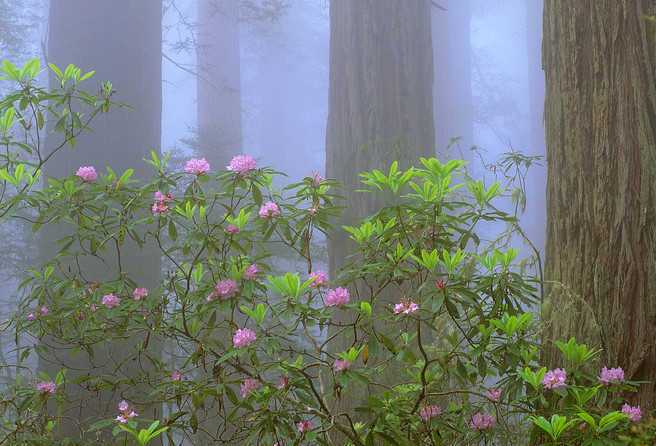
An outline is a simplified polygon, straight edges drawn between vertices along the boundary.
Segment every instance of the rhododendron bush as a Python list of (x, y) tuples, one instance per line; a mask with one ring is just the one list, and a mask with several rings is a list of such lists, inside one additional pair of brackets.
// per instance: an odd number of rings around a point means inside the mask
[[(204, 159), (191, 158), (178, 167), (152, 152), (152, 177), (137, 182), (130, 171), (118, 173), (95, 166), (72, 166), (69, 178), (51, 178), (43, 189), (24, 178), (28, 161), (7, 160), (2, 171), (3, 187), (18, 189), (13, 204), (4, 206), (7, 218), (19, 206), (30, 207), (35, 232), (50, 224), (63, 228), (56, 257), (34, 267), (21, 287), (25, 297), (9, 328), (19, 336), (32, 335), (34, 342), (20, 348), (21, 358), (39, 355), (57, 375), (22, 370), (18, 381), (2, 393), (4, 423), (0, 435), (12, 444), (63, 444), (66, 438), (76, 444), (143, 444), (164, 438), (171, 444), (351, 444), (355, 445), (524, 444), (617, 444), (644, 415), (629, 399), (637, 383), (628, 382), (616, 363), (592, 372), (589, 365), (597, 352), (575, 342), (558, 343), (563, 354), (561, 367), (551, 371), (541, 366), (535, 316), (536, 288), (513, 267), (518, 250), (486, 246), (478, 232), (481, 221), (515, 221), (493, 206), (503, 187), (466, 180), (462, 160), (421, 159), (421, 165), (402, 171), (395, 162), (388, 170), (362, 173), (363, 187), (383, 203), (376, 213), (345, 226), (354, 248), (348, 266), (329, 277), (316, 248), (339, 214), (339, 184), (312, 171), (300, 182), (279, 189), (279, 173), (238, 154), (228, 166), (212, 166)], [(155, 247), (164, 264), (161, 277), (144, 277), (138, 269), (107, 268), (102, 278), (90, 277), (85, 265), (92, 259), (113, 266), (124, 256), (139, 256), (145, 246)], [(27, 94), (24, 89), (2, 102), (2, 122), (18, 123), (12, 111)], [(5, 124), (2, 142), (10, 151), (20, 149)], [(120, 360), (104, 361), (110, 347), (121, 348)], [(74, 360), (82, 357), (99, 366), (82, 371)], [(96, 411), (87, 410), (82, 401), (102, 399)], [(60, 355), (47, 346), (53, 343), (72, 354)], [(64, 130), (75, 136), (75, 126)]]

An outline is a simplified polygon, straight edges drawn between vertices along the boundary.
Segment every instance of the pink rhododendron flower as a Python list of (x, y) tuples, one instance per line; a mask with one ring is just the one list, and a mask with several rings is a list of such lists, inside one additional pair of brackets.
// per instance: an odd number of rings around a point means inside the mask
[(271, 219), (279, 217), (280, 213), (279, 208), (277, 204), (272, 202), (267, 202), (266, 204), (261, 206), (260, 210), (258, 213), (261, 218), (267, 219)]
[(296, 424), (298, 432), (303, 433), (310, 431), (315, 428), (311, 421), (306, 421), (304, 422), (299, 422)]
[[(324, 180), (319, 174), (317, 171), (312, 171), (311, 173), (311, 177), (313, 181), (316, 185), (319, 185)], [(311, 183), (310, 185), (312, 185)]]
[(199, 160), (195, 158), (191, 158), (186, 165), (185, 171), (189, 174), (193, 174), (198, 176), (205, 175), (210, 171), (210, 164), (203, 157)]
[(320, 288), (328, 286), (326, 285), (322, 285), (327, 281), (327, 277), (325, 273), (325, 272), (320, 269), (315, 273), (316, 272), (311, 272), (309, 275), (308, 279), (315, 279), (311, 282), (309, 286), (312, 287), (316, 287)]
[(253, 341), (257, 339), (255, 333), (251, 330), (247, 328), (242, 329), (237, 329), (233, 337), (233, 343), (235, 348), (241, 348), (239, 347), (249, 346)]
[(624, 404), (621, 410), (621, 412), (627, 415), (631, 415), (629, 419), (633, 422), (640, 422), (642, 418), (642, 412), (640, 406), (637, 406), (633, 407), (628, 404)]
[(171, 374), (171, 380), (176, 381), (180, 381), (181, 379), (181, 375), (180, 373), (176, 371)]
[(488, 392), (487, 397), (494, 401), (499, 401), (502, 391), (502, 389), (492, 389)]
[(496, 420), (494, 416), (488, 413), (483, 414), (478, 413), (473, 416), (470, 424), (470, 428), (477, 430), (484, 430), (490, 428), (494, 428), (495, 426)]
[(552, 371), (550, 369), (545, 375), (541, 383), (547, 388), (552, 389), (561, 386), (565, 385), (566, 375), (566, 370), (558, 368)]
[(242, 385), (241, 383), (241, 388), (240, 392), (243, 398), (245, 398), (252, 392), (257, 389), (261, 388), (261, 384), (259, 380), (257, 379), (247, 379)]
[(152, 211), (154, 216), (158, 216), (162, 213), (168, 210), (167, 204), (172, 201), (172, 194), (162, 194), (159, 190), (155, 194), (155, 202), (152, 207)]
[(239, 234), (240, 232), (240, 230), (236, 225), (232, 224), (228, 224), (225, 231), (232, 235)]
[(230, 161), (230, 165), (226, 166), (227, 170), (239, 173), (243, 173), (251, 169), (256, 169), (256, 164), (254, 160), (251, 156), (237, 155)]
[(436, 280), (435, 283), (438, 290), (444, 288), (446, 286), (446, 282), (443, 280)]
[(289, 376), (283, 375), (283, 376), (277, 379), (276, 382), (276, 388), (280, 390), (281, 389), (285, 388), (289, 382), (290, 378)]
[(609, 370), (607, 367), (603, 367), (601, 373), (601, 374), (598, 378), (599, 382), (606, 383), (611, 383), (612, 381), (616, 381), (616, 383), (624, 381), (624, 372), (621, 367), (613, 368)]
[(230, 279), (228, 280), (219, 281), (215, 287), (215, 291), (212, 293), (215, 297), (219, 297), (223, 300), (227, 300), (235, 296), (239, 289), (238, 284)]
[(121, 423), (125, 423), (128, 418), (133, 418), (139, 415), (130, 408), (128, 403), (124, 400), (118, 403), (118, 408), (121, 413), (117, 416), (115, 420)]
[(326, 294), (325, 298), (325, 302), (326, 306), (339, 306), (345, 304), (349, 302), (350, 298), (348, 291), (345, 288), (339, 287), (334, 290), (329, 290)]
[(86, 167), (81, 167), (77, 170), (76, 175), (80, 177), (83, 181), (88, 182), (92, 181), (97, 179), (97, 174), (94, 167), (93, 166), (90, 166)]
[(259, 273), (259, 271), (256, 265), (252, 264), (244, 270), (242, 277), (247, 280), (252, 280), (256, 279)]
[(441, 408), (435, 405), (431, 405), (421, 409), (419, 413), (420, 417), (425, 421), (427, 421), (430, 419), (440, 415), (441, 413)]
[(349, 361), (345, 359), (339, 359), (339, 358), (334, 361), (333, 366), (334, 370), (337, 371), (344, 371), (348, 369), (351, 365), (350, 361)]
[(149, 291), (146, 288), (142, 287), (138, 287), (133, 291), (133, 295), (135, 300), (139, 300), (147, 296)]
[(39, 391), (46, 393), (54, 394), (56, 391), (56, 386), (54, 382), (50, 381), (46, 382), (47, 381), (42, 381), (37, 384), (36, 389)]
[(43, 306), (44, 307), (37, 307), (35, 312), (31, 313), (27, 316), (28, 321), (33, 321), (40, 316), (45, 316), (48, 312), (48, 311), (47, 307)]
[(120, 298), (111, 293), (103, 296), (102, 300), (102, 304), (107, 308), (111, 308), (120, 304)]
[(394, 308), (394, 313), (397, 314), (404, 312), (403, 313), (407, 314), (418, 311), (419, 309), (418, 305), (415, 303), (411, 301), (406, 301), (402, 300), (402, 301), (395, 305)]

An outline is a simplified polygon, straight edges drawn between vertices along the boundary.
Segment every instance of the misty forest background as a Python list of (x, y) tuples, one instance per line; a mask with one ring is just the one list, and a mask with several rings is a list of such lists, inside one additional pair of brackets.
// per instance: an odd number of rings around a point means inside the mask
[[(650, 290), (656, 289), (654, 203), (656, 96), (654, 78), (654, 43), (643, 16), (656, 15), (650, 1), (576, 2), (525, 0), (354, 1), (300, 0), (110, 0), (82, 2), (71, 0), (0, 0), (0, 57), (19, 65), (34, 57), (61, 67), (73, 63), (84, 71), (95, 70), (95, 83), (110, 80), (122, 92), (117, 99), (134, 107), (136, 111), (117, 109), (93, 123), (93, 132), (80, 137), (75, 148), (58, 153), (43, 173), (49, 176), (69, 176), (80, 166), (110, 167), (118, 173), (133, 167), (137, 176), (145, 177), (149, 151), (171, 152), (180, 159), (205, 157), (215, 169), (222, 168), (237, 154), (253, 155), (259, 166), (273, 166), (297, 182), (314, 170), (346, 183), (344, 192), (353, 208), (366, 213), (368, 204), (353, 197), (359, 171), (387, 166), (397, 158), (407, 167), (421, 156), (466, 159), (472, 176), (493, 183), (502, 174), (493, 167), (500, 154), (516, 150), (527, 156), (548, 156), (542, 167), (534, 164), (526, 178), (526, 197), (519, 196), (520, 224), (540, 254), (548, 282), (546, 309), (559, 340), (573, 334), (604, 349), (605, 362), (622, 366), (633, 380), (648, 379), (654, 360), (654, 310), (650, 308)], [(55, 251), (32, 234), (31, 227), (14, 220), (2, 227), (1, 320), (9, 319), (21, 298), (16, 290), (26, 271)], [(334, 274), (346, 252), (338, 232), (331, 247), (321, 247), (324, 269)], [(0, 364), (14, 364), (16, 342), (30, 342), (0, 331)], [(646, 385), (640, 397), (645, 409), (653, 408), (654, 386)], [(156, 281), (163, 267), (155, 256), (151, 265), (140, 265)], [(16, 370), (7, 367), (2, 377), (12, 383)], [(536, 254), (517, 240), (524, 256)], [(508, 211), (518, 203), (509, 196)]]

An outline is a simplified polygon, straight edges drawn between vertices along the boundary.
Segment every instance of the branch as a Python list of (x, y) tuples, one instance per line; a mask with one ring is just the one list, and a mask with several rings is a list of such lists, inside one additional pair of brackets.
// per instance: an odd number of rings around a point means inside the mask
[(431, 5), (441, 10), (446, 11), (447, 11), (447, 9), (438, 4), (436, 1), (431, 1)]

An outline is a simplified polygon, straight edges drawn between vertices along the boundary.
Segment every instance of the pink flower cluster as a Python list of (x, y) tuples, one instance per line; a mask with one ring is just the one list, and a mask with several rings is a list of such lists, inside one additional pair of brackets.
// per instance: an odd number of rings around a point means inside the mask
[(400, 302), (394, 306), (394, 313), (397, 314), (404, 312), (403, 313), (407, 314), (418, 311), (419, 309), (418, 305), (415, 303), (411, 301), (405, 299)]
[(40, 381), (36, 386), (37, 390), (47, 394), (47, 393), (54, 394), (56, 391), (56, 386), (54, 382), (50, 381), (46, 382), (47, 381)]
[(252, 264), (245, 269), (242, 276), (245, 280), (252, 280), (256, 279), (259, 273), (259, 271), (256, 265)]
[(288, 384), (290, 380), (290, 377), (286, 375), (284, 375), (282, 376), (276, 380), (276, 388), (280, 390), (286, 387)]
[(27, 317), (28, 321), (33, 321), (40, 316), (45, 316), (48, 312), (48, 311), (47, 307), (43, 306), (41, 308), (37, 307), (37, 309), (35, 313), (30, 313)]
[(115, 295), (111, 293), (103, 296), (102, 300), (102, 304), (107, 308), (111, 308), (120, 304), (120, 298)]
[(138, 287), (133, 291), (133, 295), (135, 300), (139, 300), (148, 296), (149, 290), (144, 287)]
[(490, 428), (494, 428), (495, 426), (496, 420), (494, 416), (488, 413), (483, 414), (478, 413), (473, 416), (470, 424), (470, 428), (477, 430), (484, 430)]
[(95, 169), (92, 165), (87, 167), (81, 167), (77, 170), (76, 175), (80, 177), (84, 182), (89, 182), (93, 181), (97, 179), (97, 174)]
[(239, 173), (244, 173), (251, 169), (256, 169), (256, 164), (254, 160), (251, 156), (238, 155), (233, 158), (230, 163), (226, 168), (227, 170)]
[(210, 170), (210, 164), (203, 157), (199, 160), (195, 158), (191, 158), (186, 164), (185, 171), (190, 175), (195, 175), (199, 176), (208, 174)]
[(306, 421), (304, 422), (299, 422), (296, 424), (298, 432), (303, 433), (310, 431), (314, 428), (314, 424), (310, 421)]
[(175, 381), (179, 381), (181, 380), (181, 376), (180, 372), (176, 372), (178, 371), (171, 373), (171, 380)]
[(333, 367), (335, 371), (345, 371), (351, 366), (351, 362), (345, 359), (336, 359), (333, 364)]
[(446, 286), (446, 282), (443, 280), (436, 280), (435, 283), (438, 290), (442, 289)]
[(316, 272), (311, 272), (309, 275), (308, 279), (313, 279), (313, 283), (312, 281), (309, 286), (312, 287), (316, 287), (320, 288), (328, 286), (326, 285), (322, 285), (327, 281), (327, 277), (325, 273), (325, 272), (320, 269), (315, 273)]
[(561, 386), (565, 385), (566, 375), (566, 370), (558, 368), (552, 371), (550, 369), (545, 375), (541, 383), (547, 388), (552, 389)]
[(124, 400), (118, 404), (118, 408), (120, 412), (118, 416), (117, 416), (115, 420), (121, 423), (126, 423), (128, 418), (133, 418), (139, 415), (130, 408), (128, 403)]
[(600, 375), (598, 378), (599, 382), (605, 383), (609, 383), (613, 382), (618, 383), (624, 381), (624, 372), (621, 367), (613, 368), (609, 370), (607, 367), (603, 367)]
[(441, 413), (441, 408), (435, 405), (431, 405), (421, 409), (419, 413), (420, 417), (425, 421), (427, 421), (432, 418), (439, 416)]
[[(311, 177), (313, 181), (314, 184), (318, 185), (324, 181), (324, 180), (317, 171), (312, 171), (311, 173)], [(312, 182), (311, 184), (310, 182), (310, 186), (313, 186)]]
[(334, 290), (329, 290), (326, 294), (325, 298), (325, 302), (326, 306), (339, 306), (348, 303), (350, 299), (349, 293), (344, 287), (339, 287)]
[(628, 404), (624, 404), (621, 410), (622, 414), (630, 415), (629, 419), (633, 422), (640, 422), (642, 419), (642, 412), (640, 406), (634, 406), (636, 407), (631, 406)]
[(163, 194), (158, 190), (155, 194), (155, 202), (152, 207), (152, 211), (154, 216), (158, 216), (162, 213), (168, 210), (167, 204), (172, 201), (172, 194)]
[(207, 300), (210, 301), (214, 298), (219, 298), (222, 300), (227, 300), (235, 296), (239, 289), (238, 285), (234, 280), (229, 279), (227, 280), (219, 281), (215, 287), (214, 291), (208, 296)]
[(487, 397), (494, 401), (499, 401), (502, 391), (502, 389), (492, 389), (488, 392)]
[(246, 398), (250, 393), (257, 389), (261, 388), (262, 385), (258, 379), (247, 379), (242, 385), (241, 383), (241, 388), (240, 392), (242, 396), (242, 398)]
[(240, 230), (236, 225), (232, 224), (228, 224), (226, 228), (226, 232), (232, 235), (239, 234), (240, 232)]
[(262, 205), (258, 213), (261, 218), (268, 219), (273, 219), (279, 217), (280, 213), (279, 208), (277, 204), (273, 202), (268, 202), (264, 205)]
[(253, 341), (257, 339), (255, 333), (251, 330), (247, 328), (242, 329), (237, 329), (233, 337), (233, 344), (235, 348), (241, 348), (239, 347), (249, 346)]

